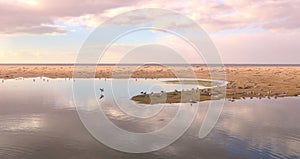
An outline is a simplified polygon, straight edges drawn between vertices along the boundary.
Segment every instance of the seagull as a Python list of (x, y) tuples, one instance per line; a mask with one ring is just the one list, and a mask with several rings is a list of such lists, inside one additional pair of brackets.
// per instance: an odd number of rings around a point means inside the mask
[(260, 96), (263, 94), (259, 93), (256, 95)]
[(104, 95), (101, 94), (99, 98), (99, 100), (105, 97), (104, 96)]
[(270, 95), (271, 93), (272, 95), (272, 91), (270, 90), (266, 93)]
[(101, 88), (99, 89), (101, 93), (102, 92), (104, 91), (104, 88)]
[(288, 91), (286, 91), (281, 94), (286, 95), (288, 94)]
[(164, 90), (163, 92), (162, 90), (159, 96), (162, 96), (164, 94)]
[(197, 102), (191, 99), (190, 98), (189, 103), (197, 103)]
[(234, 102), (235, 101), (233, 97), (232, 96), (230, 100), (229, 98), (229, 101)]

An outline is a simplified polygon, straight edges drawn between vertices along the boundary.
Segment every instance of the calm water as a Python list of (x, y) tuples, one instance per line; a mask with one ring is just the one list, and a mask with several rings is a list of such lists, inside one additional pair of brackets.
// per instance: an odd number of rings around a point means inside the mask
[[(221, 116), (216, 126), (206, 138), (198, 139), (198, 132), (208, 107), (208, 102), (200, 103), (197, 118), (187, 132), (176, 142), (166, 148), (151, 153), (141, 154), (129, 154), (110, 149), (93, 138), (80, 121), (73, 102), (72, 85), (72, 79), (56, 79), (36, 78), (35, 82), (31, 79), (7, 80), (0, 84), (0, 159), (55, 159), (60, 158), (69, 159), (79, 159), (94, 158), (98, 159), (151, 158), (203, 158), (207, 159), (216, 158), (299, 158), (300, 154), (300, 98), (295, 98), (252, 100), (242, 100), (234, 102), (226, 102)], [(129, 85), (128, 95), (121, 94), (114, 90), (114, 94), (107, 92), (110, 88), (111, 80), (95, 79), (95, 88), (104, 88), (104, 99), (100, 102), (105, 103), (104, 110), (106, 114), (115, 124), (124, 129), (139, 132), (149, 132), (165, 125), (172, 119), (177, 109), (177, 104), (165, 104), (162, 112), (149, 119), (139, 119), (128, 116), (114, 107), (109, 105), (109, 101), (114, 97), (120, 100), (116, 103), (128, 105), (128, 96), (136, 95), (141, 91), (157, 92), (161, 90), (190, 89), (195, 86), (187, 85), (181, 86), (169, 84), (163, 84), (157, 80), (139, 80), (132, 79), (128, 81), (116, 80), (114, 84), (119, 90), (124, 85)], [(101, 92), (97, 92), (90, 98), (98, 98)], [(93, 112), (94, 108), (89, 108), (85, 110)], [(86, 95), (86, 91), (82, 90), (82, 95)]]

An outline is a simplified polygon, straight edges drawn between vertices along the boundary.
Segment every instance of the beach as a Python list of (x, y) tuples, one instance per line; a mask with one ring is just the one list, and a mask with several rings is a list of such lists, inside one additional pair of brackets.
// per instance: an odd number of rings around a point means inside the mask
[[(74, 65), (0, 65), (0, 77), (4, 83), (6, 79), (38, 77), (59, 78), (74, 78), (72, 77), (81, 78), (129, 78), (127, 77), (136, 78), (174, 78), (178, 77), (183, 78), (191, 78), (191, 69), (197, 78), (210, 79), (210, 75), (207, 66), (180, 66), (182, 65), (174, 66), (146, 65), (142, 66), (134, 65), (124, 65), (120, 66), (110, 65), (101, 65), (96, 67), (92, 66), (76, 66), (77, 73), (73, 77)], [(259, 66), (243, 65), (237, 66), (225, 66), (226, 80), (229, 82), (226, 88), (226, 98), (233, 100), (249, 97), (250, 98), (269, 98), (273, 97), (275, 98), (300, 95), (300, 66)], [(173, 99), (167, 101), (171, 103), (177, 103), (181, 101), (176, 97), (180, 97), (178, 93), (168, 92), (174, 95), (167, 94), (168, 99), (170, 95)], [(202, 93), (202, 98), (198, 100), (205, 100), (209, 99)], [(141, 103), (149, 103), (149, 100), (145, 100)], [(95, 70), (96, 74), (90, 74)], [(143, 98), (147, 95), (139, 95)], [(223, 97), (221, 94), (219, 98)]]

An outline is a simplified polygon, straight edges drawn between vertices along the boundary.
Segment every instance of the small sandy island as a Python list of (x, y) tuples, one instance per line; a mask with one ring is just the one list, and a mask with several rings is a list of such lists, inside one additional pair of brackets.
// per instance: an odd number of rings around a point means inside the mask
[[(162, 94), (143, 94), (132, 97), (131, 99), (144, 104), (165, 102), (169, 103), (190, 102), (194, 102), (215, 99), (226, 98), (232, 101), (244, 98), (275, 98), (300, 95), (300, 66), (225, 66), (226, 75), (226, 79), (229, 83), (225, 88), (198, 90), (197, 89), (191, 90), (169, 92), (165, 92)], [(170, 66), (166, 67), (157, 65), (135, 66), (126, 65), (126, 66), (103, 65), (95, 67), (89, 66), (81, 66), (77, 71), (76, 75), (73, 77), (73, 72), (74, 66), (70, 65), (0, 65), (0, 78), (3, 82), (7, 79), (11, 79), (21, 77), (25, 78), (32, 77), (38, 77), (42, 76), (52, 78), (93, 78), (111, 78), (109, 77), (125, 78), (129, 77), (134, 78), (161, 78), (190, 77), (190, 70), (193, 70), (197, 78), (210, 79), (209, 72), (206, 66), (195, 66), (191, 67), (183, 66)], [(92, 75), (91, 71), (96, 69), (96, 73)], [(173, 70), (176, 70), (176, 75), (174, 74)]]

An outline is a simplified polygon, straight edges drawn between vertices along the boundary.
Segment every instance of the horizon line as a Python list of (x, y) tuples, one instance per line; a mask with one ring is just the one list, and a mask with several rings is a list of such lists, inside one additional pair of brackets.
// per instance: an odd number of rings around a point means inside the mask
[(91, 63), (53, 63), (0, 63), (0, 65), (38, 65), (98, 65), (96, 66), (105, 65), (143, 65), (156, 65), (154, 66), (161, 65), (195, 65), (193, 66), (200, 65), (228, 65), (242, 65), (246, 66), (246, 65), (268, 66), (300, 66), (300, 64), (293, 63), (289, 64), (285, 63), (277, 64), (279, 63), (230, 63), (214, 64), (196, 63), (184, 64), (186, 63), (164, 63), (160, 64), (156, 63), (145, 63), (147, 64), (141, 63), (126, 63), (122, 64), (114, 63), (95, 63), (97, 64)]

